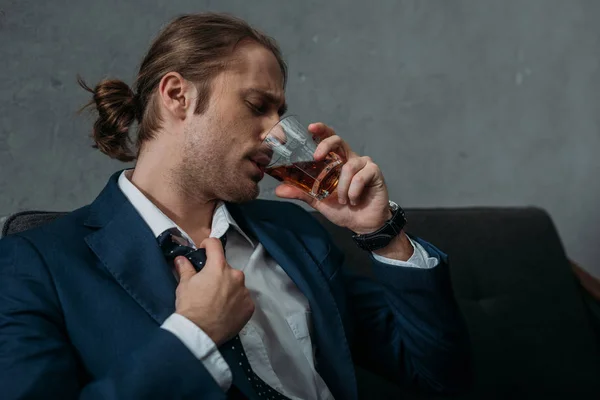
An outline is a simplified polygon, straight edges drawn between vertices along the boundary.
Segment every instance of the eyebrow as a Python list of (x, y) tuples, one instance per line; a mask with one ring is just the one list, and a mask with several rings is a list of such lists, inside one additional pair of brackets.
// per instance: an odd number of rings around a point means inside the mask
[(267, 102), (274, 105), (282, 104), (279, 108), (278, 112), (280, 116), (284, 115), (288, 109), (287, 103), (278, 96), (275, 95), (270, 92), (263, 90), (254, 88), (250, 88), (243, 91), (243, 96), (247, 96), (252, 94), (260, 96)]

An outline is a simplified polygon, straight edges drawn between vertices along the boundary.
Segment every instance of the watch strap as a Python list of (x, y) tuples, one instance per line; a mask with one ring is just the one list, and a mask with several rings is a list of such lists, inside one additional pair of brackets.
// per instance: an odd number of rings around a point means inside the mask
[(406, 223), (405, 211), (399, 206), (393, 212), (392, 216), (379, 230), (366, 234), (354, 234), (352, 237), (357, 245), (363, 250), (372, 251), (386, 247), (391, 241), (395, 237), (402, 231)]

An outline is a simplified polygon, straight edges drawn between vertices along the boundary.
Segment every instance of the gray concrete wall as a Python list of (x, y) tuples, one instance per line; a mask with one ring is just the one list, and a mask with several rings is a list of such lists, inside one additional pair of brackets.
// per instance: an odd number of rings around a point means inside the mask
[[(405, 206), (534, 205), (546, 208), (555, 220), (570, 256), (600, 277), (600, 186), (600, 160), (596, 156), (600, 147), (600, 2), (589, 0), (421, 0), (351, 1), (141, 0), (67, 1), (0, 0), (0, 216), (22, 209), (69, 210), (92, 201), (112, 171), (124, 167), (89, 147), (90, 118), (76, 116), (76, 110), (89, 98), (74, 82), (78, 72), (93, 83), (104, 77), (118, 77), (132, 84), (137, 66), (153, 36), (163, 24), (176, 14), (206, 10), (228, 11), (244, 17), (279, 40), (292, 72), (288, 94), (291, 111), (300, 115), (304, 122), (320, 120), (330, 123), (360, 152), (372, 156), (382, 167), (394, 198)], [(265, 183), (264, 197), (270, 197), (273, 180)]]

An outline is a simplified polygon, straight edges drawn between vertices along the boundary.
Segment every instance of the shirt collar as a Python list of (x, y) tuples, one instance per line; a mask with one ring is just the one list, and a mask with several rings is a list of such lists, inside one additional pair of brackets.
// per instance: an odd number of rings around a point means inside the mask
[[(166, 215), (153, 203), (130, 181), (129, 177), (132, 169), (129, 169), (122, 172), (118, 180), (118, 186), (152, 231), (156, 238), (167, 229), (176, 228), (182, 233), (183, 237), (196, 247), (194, 242), (188, 234)], [(254, 247), (253, 241), (246, 235), (235, 221), (227, 209), (224, 202), (219, 202), (215, 208), (213, 215), (210, 237), (214, 237), (219, 238), (225, 234), (231, 226), (239, 233)]]

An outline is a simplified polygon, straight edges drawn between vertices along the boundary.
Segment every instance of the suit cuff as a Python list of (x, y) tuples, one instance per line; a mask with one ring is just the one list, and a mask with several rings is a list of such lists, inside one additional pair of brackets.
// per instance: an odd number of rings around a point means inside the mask
[(182, 341), (185, 346), (193, 353), (195, 357), (201, 361), (206, 369), (224, 392), (228, 391), (232, 383), (232, 374), (228, 365), (215, 344), (204, 331), (188, 319), (180, 314), (173, 313), (162, 323), (161, 328), (171, 332)]
[(392, 259), (372, 253), (372, 256), (379, 262), (396, 266), (413, 268), (428, 269), (436, 267), (439, 263), (439, 258), (431, 257), (421, 244), (412, 240), (409, 236), (407, 236), (413, 247), (413, 255), (406, 261)]

